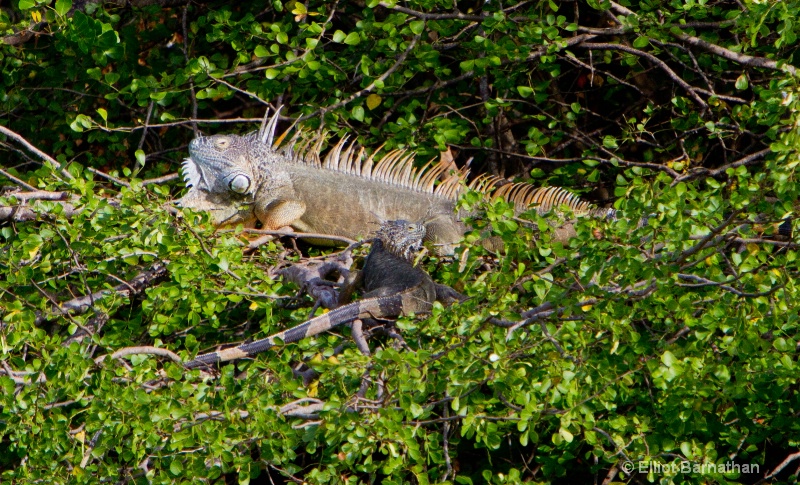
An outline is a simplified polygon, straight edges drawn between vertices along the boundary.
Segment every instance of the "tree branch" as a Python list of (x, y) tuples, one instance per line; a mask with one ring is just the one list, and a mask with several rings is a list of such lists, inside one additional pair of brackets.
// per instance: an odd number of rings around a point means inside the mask
[(330, 106), (325, 107), (307, 115), (301, 117), (296, 120), (298, 123), (309, 119), (321, 116), (330, 111), (346, 105), (352, 101), (374, 90), (377, 84), (384, 81), (399, 68), (416, 45), (422, 34), (419, 34), (414, 36), (405, 51), (401, 54), (390, 68), (366, 87), (354, 93), (345, 99)]
[(14, 140), (36, 155), (44, 161), (51, 165), (52, 168), (58, 171), (68, 179), (72, 180), (74, 177), (61, 166), (62, 165), (50, 156), (40, 150), (30, 143), (23, 137), (17, 133), (1, 125), (0, 126), (0, 133), (5, 135)]
[[(181, 364), (182, 360), (177, 354), (167, 349), (150, 346), (137, 346), (133, 347), (128, 347), (120, 349), (111, 354), (110, 353), (110, 358), (115, 359), (120, 359), (127, 356), (136, 355), (155, 355), (168, 358), (174, 362)], [(96, 364), (102, 362), (108, 355), (102, 355), (95, 359)]]
[(128, 282), (125, 282), (110, 289), (101, 290), (88, 295), (77, 297), (59, 304), (56, 308), (52, 308), (49, 314), (41, 313), (36, 316), (35, 324), (39, 325), (43, 323), (54, 316), (69, 314), (71, 315), (87, 313), (93, 306), (96, 301), (111, 295), (117, 295), (124, 298), (130, 298), (139, 294), (152, 284), (152, 283), (168, 274), (166, 264), (162, 262), (157, 262), (146, 271), (140, 273)]
[(425, 20), (460, 20), (482, 22), (486, 16), (484, 15), (470, 15), (459, 12), (442, 14), (430, 13), (421, 12), (397, 5), (391, 6), (385, 2), (380, 2), (379, 5), (392, 10), (403, 13)]
[(706, 41), (697, 37), (673, 31), (669, 31), (672, 35), (687, 43), (704, 49), (714, 54), (741, 64), (753, 67), (764, 68), (786, 72), (797, 76), (797, 68), (791, 64), (778, 62), (773, 60), (761, 57), (756, 57), (736, 52)]
[(584, 48), (592, 50), (617, 50), (645, 58), (658, 66), (662, 70), (675, 82), (685, 90), (703, 109), (707, 109), (707, 104), (700, 98), (695, 89), (674, 72), (666, 63), (657, 57), (650, 53), (621, 44), (603, 43), (591, 43), (587, 42), (575, 45), (579, 48)]

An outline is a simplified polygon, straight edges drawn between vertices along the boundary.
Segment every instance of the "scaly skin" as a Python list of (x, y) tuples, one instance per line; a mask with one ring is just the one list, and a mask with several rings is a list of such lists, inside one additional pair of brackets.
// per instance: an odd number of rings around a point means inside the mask
[(428, 313), (441, 290), (426, 273), (412, 264), (414, 255), (421, 247), (426, 228), (421, 224), (398, 220), (383, 223), (377, 233), (370, 252), (364, 264), (363, 277), (365, 292), (364, 299), (335, 309), (325, 314), (292, 328), (257, 341), (201, 355), (184, 365), (189, 369), (203, 367), (218, 362), (224, 362), (241, 358), (252, 357), (277, 345), (279, 341), (286, 343), (296, 342), (304, 338), (316, 335), (357, 319), (370, 318), (393, 318), (402, 315)]
[[(365, 156), (362, 150), (344, 139), (330, 149), (324, 161), (319, 158), (320, 139), (297, 142), (293, 140), (278, 149), (273, 146), (274, 131), (277, 121), (277, 113), (260, 132), (247, 135), (219, 135), (195, 138), (189, 145), (190, 156), (184, 164), (184, 177), (191, 190), (178, 202), (183, 207), (210, 211), (216, 224), (254, 226), (258, 220), (265, 229), (274, 230), (289, 226), (297, 231), (330, 234), (356, 239), (370, 232), (383, 220), (421, 221), (427, 228), (427, 239), (439, 245), (439, 254), (450, 254), (467, 229), (454, 209), (458, 196), (464, 189), (467, 171), (456, 171), (444, 161), (419, 170), (412, 167), (413, 154), (395, 150), (376, 160)], [(574, 214), (614, 218), (614, 210), (598, 209), (560, 188), (535, 188), (526, 184), (507, 184), (497, 189), (498, 177), (478, 177), (469, 187), (482, 191), (489, 197), (501, 197), (516, 204), (519, 213), (533, 206), (542, 214), (566, 205)], [(556, 237), (565, 241), (575, 233), (569, 226)]]

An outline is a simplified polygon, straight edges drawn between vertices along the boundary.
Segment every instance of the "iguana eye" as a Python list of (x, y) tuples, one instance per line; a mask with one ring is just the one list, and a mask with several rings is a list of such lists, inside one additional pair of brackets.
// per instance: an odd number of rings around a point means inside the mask
[(238, 174), (229, 182), (229, 186), (230, 190), (236, 193), (240, 194), (244, 194), (249, 190), (250, 186), (250, 179), (246, 176), (242, 174)]
[(214, 144), (217, 149), (224, 149), (230, 146), (230, 140), (226, 137), (222, 137), (215, 140)]

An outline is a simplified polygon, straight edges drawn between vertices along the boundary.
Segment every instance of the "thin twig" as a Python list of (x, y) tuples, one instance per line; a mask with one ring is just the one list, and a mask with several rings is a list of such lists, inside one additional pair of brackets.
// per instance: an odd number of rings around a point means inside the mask
[(12, 175), (4, 170), (0, 169), (0, 174), (1, 174), (18, 185), (28, 190), (34, 191), (38, 189), (30, 185), (18, 178)]
[(785, 460), (782, 462), (771, 472), (764, 477), (764, 481), (773, 478), (792, 462), (795, 460), (800, 459), (800, 452), (796, 452), (787, 456)]
[(392, 6), (384, 2), (380, 2), (379, 5), (386, 8), (403, 13), (425, 20), (460, 20), (481, 22), (486, 18), (487, 14), (481, 15), (470, 15), (459, 12), (451, 13), (427, 13), (414, 10), (397, 5)]
[[(243, 228), (242, 233), (258, 234), (282, 237), (286, 237), (310, 239), (322, 239), (351, 245), (357, 242), (347, 237), (318, 233), (301, 233), (282, 230), (265, 230), (261, 229)], [(222, 232), (231, 232), (235, 230), (223, 230)]]
[(618, 50), (647, 59), (658, 66), (662, 70), (674, 81), (686, 91), (704, 110), (708, 106), (703, 99), (699, 97), (694, 87), (693, 87), (685, 81), (676, 73), (662, 60), (650, 53), (621, 44), (603, 43), (593, 43), (587, 42), (576, 45), (576, 47), (595, 50)]
[(422, 34), (417, 34), (411, 41), (405, 51), (401, 54), (390, 68), (366, 87), (354, 93), (345, 99), (330, 106), (325, 107), (307, 115), (300, 117), (296, 122), (301, 122), (312, 118), (316, 118), (330, 111), (346, 105), (352, 101), (374, 90), (377, 84), (382, 83), (401, 66), (410, 52), (416, 45)]

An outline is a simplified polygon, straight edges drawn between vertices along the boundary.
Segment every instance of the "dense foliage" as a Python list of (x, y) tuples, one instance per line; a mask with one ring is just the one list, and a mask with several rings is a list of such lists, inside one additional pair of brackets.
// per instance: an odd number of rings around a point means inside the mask
[[(21, 0), (0, 9), (0, 181), (0, 388), (0, 483), (516, 483), (523, 482), (746, 483), (797, 480), (800, 442), (798, 348), (798, 246), (776, 236), (776, 225), (794, 214), (798, 167), (797, 1), (533, 1), (283, 2), (260, 3), (136, 1), (125, 4), (62, 0)], [(179, 214), (167, 203), (182, 190), (174, 175), (195, 132), (250, 132), (266, 110), (281, 105), (287, 120), (357, 138), (366, 147), (415, 148), (421, 162), (449, 149), (474, 171), (566, 187), (626, 215), (617, 221), (582, 220), (570, 244), (553, 243), (547, 220), (530, 212), (535, 234), (502, 202), (482, 204), (474, 193), (461, 200), (485, 211), (455, 259), (424, 262), (436, 281), (452, 285), (472, 298), (461, 305), (436, 308), (431, 317), (398, 320), (405, 348), (390, 339), (373, 340), (371, 357), (362, 354), (347, 340), (347, 328), (220, 368), (219, 376), (185, 371), (179, 362), (222, 343), (260, 337), (306, 320), (313, 303), (269, 269), (320, 252), (283, 238), (248, 252), (242, 230), (213, 230), (201, 214)], [(505, 254), (491, 255), (475, 243), (487, 225), (507, 242)], [(309, 384), (293, 375), (292, 366), (302, 360), (320, 374)], [(286, 404), (325, 403), (313, 416), (291, 415)], [(520, 321), (515, 329), (495, 324)], [(652, 213), (644, 228), (635, 222)]]

